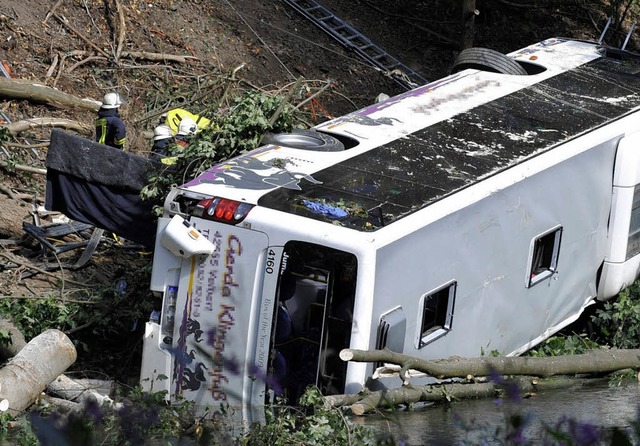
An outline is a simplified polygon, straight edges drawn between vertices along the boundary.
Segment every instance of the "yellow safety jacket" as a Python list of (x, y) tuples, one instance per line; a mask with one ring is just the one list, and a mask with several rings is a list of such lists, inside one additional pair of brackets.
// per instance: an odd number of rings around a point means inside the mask
[(205, 117), (198, 115), (192, 113), (184, 109), (178, 108), (167, 111), (166, 124), (169, 125), (172, 131), (173, 135), (177, 134), (179, 125), (183, 118), (188, 116), (195, 121), (200, 129), (207, 127), (211, 122), (211, 120)]

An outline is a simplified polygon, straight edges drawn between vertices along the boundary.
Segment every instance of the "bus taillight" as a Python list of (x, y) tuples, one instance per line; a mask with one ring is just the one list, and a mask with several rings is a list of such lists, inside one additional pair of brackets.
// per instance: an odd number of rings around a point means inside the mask
[(254, 205), (246, 203), (216, 197), (208, 199), (201, 200), (196, 207), (193, 213), (196, 216), (211, 220), (232, 224), (237, 224), (243, 220)]

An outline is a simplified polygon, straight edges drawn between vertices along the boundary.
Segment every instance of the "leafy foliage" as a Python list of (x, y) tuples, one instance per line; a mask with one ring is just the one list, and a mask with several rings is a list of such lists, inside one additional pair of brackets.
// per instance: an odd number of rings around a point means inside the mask
[(299, 401), (299, 408), (287, 406), (275, 405), (268, 407), (266, 411), (267, 423), (253, 426), (250, 432), (241, 439), (240, 444), (247, 446), (282, 446), (297, 445), (304, 446), (308, 445), (323, 446), (376, 444), (376, 439), (371, 430), (363, 426), (355, 425), (348, 421), (339, 409), (326, 407), (320, 391), (314, 387), (309, 387)]
[[(92, 292), (86, 291), (82, 299), (72, 300), (65, 300), (54, 294), (40, 298), (0, 298), (0, 313), (14, 322), (28, 340), (51, 328), (68, 331), (84, 325), (91, 331), (91, 335), (106, 338), (115, 334), (129, 332), (132, 323), (148, 314), (151, 310), (151, 302), (145, 298), (148, 294), (146, 288), (148, 281), (146, 270), (135, 270), (129, 272), (110, 287), (105, 287)], [(4, 342), (5, 336), (0, 332), (0, 342)]]
[(6, 298), (0, 299), (0, 313), (4, 315), (8, 315), (24, 335), (26, 339), (31, 339), (47, 329), (56, 328), (64, 331), (75, 327), (77, 322), (77, 315), (82, 311), (80, 305), (61, 301), (52, 295), (44, 298), (24, 299), (14, 299)]
[(598, 310), (592, 319), (608, 342), (612, 347), (619, 348), (629, 348), (631, 349), (640, 347), (640, 281), (636, 281), (632, 286), (620, 292), (616, 298), (605, 302), (603, 309)]
[(589, 339), (586, 334), (574, 334), (570, 335), (564, 335), (554, 336), (549, 338), (535, 348), (527, 352), (528, 356), (541, 357), (571, 355), (587, 353), (591, 349), (599, 348), (599, 345), (595, 342)]
[(57, 412), (48, 413), (44, 410), (35, 410), (28, 414), (29, 424), (22, 423), (10, 431), (6, 430), (0, 433), (0, 438), (26, 445), (49, 444), (75, 446), (94, 444), (111, 445), (136, 445), (155, 440), (162, 444), (205, 444), (197, 441), (200, 436), (188, 430), (194, 424), (193, 406), (189, 403), (171, 406), (163, 402), (163, 394), (146, 394), (137, 389), (132, 392), (129, 398), (123, 399), (116, 405), (98, 405), (95, 400), (88, 399), (81, 410), (64, 414)]
[(12, 341), (12, 335), (10, 331), (0, 329), (0, 345), (8, 346), (11, 345)]
[[(177, 157), (177, 162), (170, 166), (161, 167), (149, 175), (147, 184), (141, 193), (143, 199), (159, 202), (172, 186), (182, 184), (200, 174), (214, 164), (258, 147), (263, 135), (270, 131), (291, 131), (296, 121), (296, 111), (289, 103), (283, 104), (283, 97), (269, 95), (256, 91), (248, 91), (242, 95), (234, 98), (228, 110), (224, 112), (212, 109), (204, 113), (208, 116), (217, 116), (214, 124), (204, 129), (192, 138), (186, 147), (175, 144), (170, 145), (170, 155)], [(277, 119), (270, 125), (270, 119), (277, 115)]]

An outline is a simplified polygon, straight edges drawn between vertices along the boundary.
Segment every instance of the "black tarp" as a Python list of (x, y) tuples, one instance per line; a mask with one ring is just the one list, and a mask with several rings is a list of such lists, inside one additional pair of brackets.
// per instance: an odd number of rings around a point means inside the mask
[(147, 158), (136, 155), (58, 130), (53, 128), (46, 161), (47, 175), (45, 206), (47, 210), (60, 212), (74, 220), (90, 224), (114, 233), (126, 239), (153, 247), (156, 229), (156, 219), (152, 212), (154, 203), (140, 199), (140, 191), (146, 183), (146, 177), (153, 165)]

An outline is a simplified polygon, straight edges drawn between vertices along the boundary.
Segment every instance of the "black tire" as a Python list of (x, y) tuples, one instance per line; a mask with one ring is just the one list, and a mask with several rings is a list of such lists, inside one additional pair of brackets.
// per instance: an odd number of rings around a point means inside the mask
[(451, 72), (455, 73), (465, 69), (473, 69), (510, 75), (527, 75), (526, 70), (513, 59), (497, 51), (485, 48), (475, 47), (477, 48), (469, 48), (461, 51), (454, 61)]
[(270, 133), (266, 134), (262, 141), (262, 145), (271, 144), (291, 148), (305, 150), (329, 152), (341, 151), (345, 150), (344, 144), (331, 135), (313, 130), (296, 129), (289, 133)]

